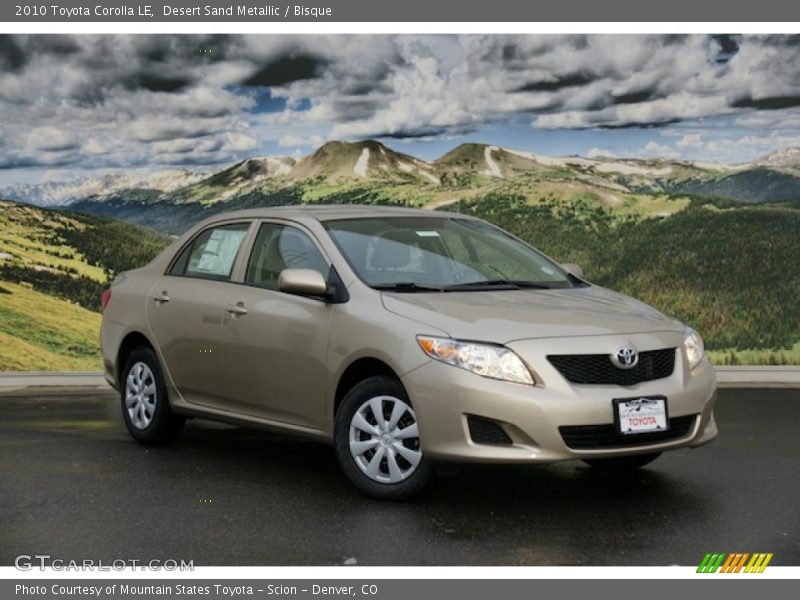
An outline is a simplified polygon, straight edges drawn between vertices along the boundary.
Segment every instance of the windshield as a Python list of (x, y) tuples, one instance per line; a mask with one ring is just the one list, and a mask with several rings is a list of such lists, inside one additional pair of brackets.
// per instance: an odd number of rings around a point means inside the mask
[(467, 291), (487, 289), (557, 288), (573, 287), (581, 284), (557, 265), (533, 249), (501, 230), (483, 222), (465, 218), (432, 216), (428, 217), (399, 217), (344, 219), (325, 222), (328, 232), (359, 277), (373, 288), (400, 291)]

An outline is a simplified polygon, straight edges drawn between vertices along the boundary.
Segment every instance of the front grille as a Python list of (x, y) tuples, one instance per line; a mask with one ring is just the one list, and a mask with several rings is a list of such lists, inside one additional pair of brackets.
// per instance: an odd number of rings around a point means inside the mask
[(669, 418), (669, 430), (635, 434), (621, 434), (613, 424), (600, 425), (566, 426), (559, 427), (559, 431), (568, 448), (579, 450), (618, 448), (648, 445), (680, 439), (690, 434), (695, 423), (697, 415), (684, 416)]
[(491, 420), (468, 414), (467, 418), (470, 434), (472, 441), (478, 444), (497, 445), (511, 445), (512, 441), (503, 428), (497, 423)]
[(571, 383), (582, 384), (602, 384), (628, 386), (648, 381), (669, 377), (674, 372), (675, 358), (675, 347), (657, 350), (641, 352), (636, 366), (630, 369), (621, 369), (613, 364), (609, 355), (603, 354), (548, 355), (548, 359), (559, 372)]

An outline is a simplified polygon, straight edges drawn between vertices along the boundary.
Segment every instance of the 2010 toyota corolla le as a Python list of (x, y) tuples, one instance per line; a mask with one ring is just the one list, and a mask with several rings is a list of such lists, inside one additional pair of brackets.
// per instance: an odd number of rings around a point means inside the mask
[(418, 492), (432, 476), (434, 461), (461, 461), (546, 463), (576, 458), (607, 469), (635, 468), (647, 464), (665, 450), (703, 445), (718, 435), (714, 418), (715, 378), (698, 332), (642, 303), (585, 281), (577, 265), (560, 265), (513, 236), (481, 220), (457, 214), (397, 208), (315, 206), (265, 209), (222, 214), (195, 226), (145, 267), (121, 274), (103, 296), (102, 348), (107, 380), (120, 391), (123, 417), (132, 437), (144, 444), (165, 444), (175, 439), (187, 417), (195, 416), (311, 436), (332, 442), (343, 472), (358, 489), (377, 498), (400, 499)]

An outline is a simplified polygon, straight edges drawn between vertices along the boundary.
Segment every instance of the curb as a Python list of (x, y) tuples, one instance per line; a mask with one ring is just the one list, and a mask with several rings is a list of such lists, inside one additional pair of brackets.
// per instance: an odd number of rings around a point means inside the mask
[(800, 366), (789, 365), (791, 366), (719, 366), (715, 367), (718, 384), (720, 388), (746, 388), (750, 387), (769, 388), (791, 388), (800, 389)]
[(5, 391), (34, 388), (90, 388), (111, 389), (105, 378), (103, 372), (0, 372), (0, 392)]
[[(779, 388), (800, 389), (800, 365), (796, 366), (723, 366), (715, 367), (719, 388)], [(0, 391), (6, 391), (31, 388), (91, 388), (110, 389), (102, 372), (0, 372)]]

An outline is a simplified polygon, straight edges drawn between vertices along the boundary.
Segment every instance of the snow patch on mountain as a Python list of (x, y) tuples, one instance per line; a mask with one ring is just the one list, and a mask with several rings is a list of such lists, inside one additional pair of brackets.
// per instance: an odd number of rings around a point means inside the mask
[(363, 148), (359, 157), (353, 168), (353, 172), (357, 175), (361, 177), (366, 177), (367, 173), (368, 163), (369, 165), (370, 152), (368, 148)]
[(441, 184), (441, 180), (433, 174), (430, 172), (424, 170), (420, 170), (419, 174), (430, 181), (432, 183), (437, 185)]
[(599, 162), (594, 167), (596, 171), (605, 173), (614, 172), (630, 175), (638, 175), (660, 177), (666, 176), (672, 173), (672, 166), (667, 166), (658, 168), (654, 167), (648, 167), (619, 161), (621, 162)]
[(500, 149), (496, 146), (487, 146), (484, 151), (484, 159), (488, 168), (484, 173), (490, 176), (498, 177), (499, 178), (503, 178), (502, 172), (499, 166), (495, 161), (492, 156), (492, 152)]
[(761, 166), (783, 167), (794, 166), (800, 166), (800, 148), (796, 147), (791, 147), (778, 150), (760, 158), (753, 163), (754, 165)]
[(671, 166), (653, 167), (636, 164), (623, 160), (609, 159), (605, 160), (599, 159), (591, 159), (574, 156), (554, 157), (520, 151), (508, 149), (503, 149), (508, 153), (534, 161), (544, 166), (565, 167), (574, 167), (591, 168), (598, 172), (605, 173), (618, 173), (628, 175), (636, 175), (662, 177), (671, 174), (673, 170)]

